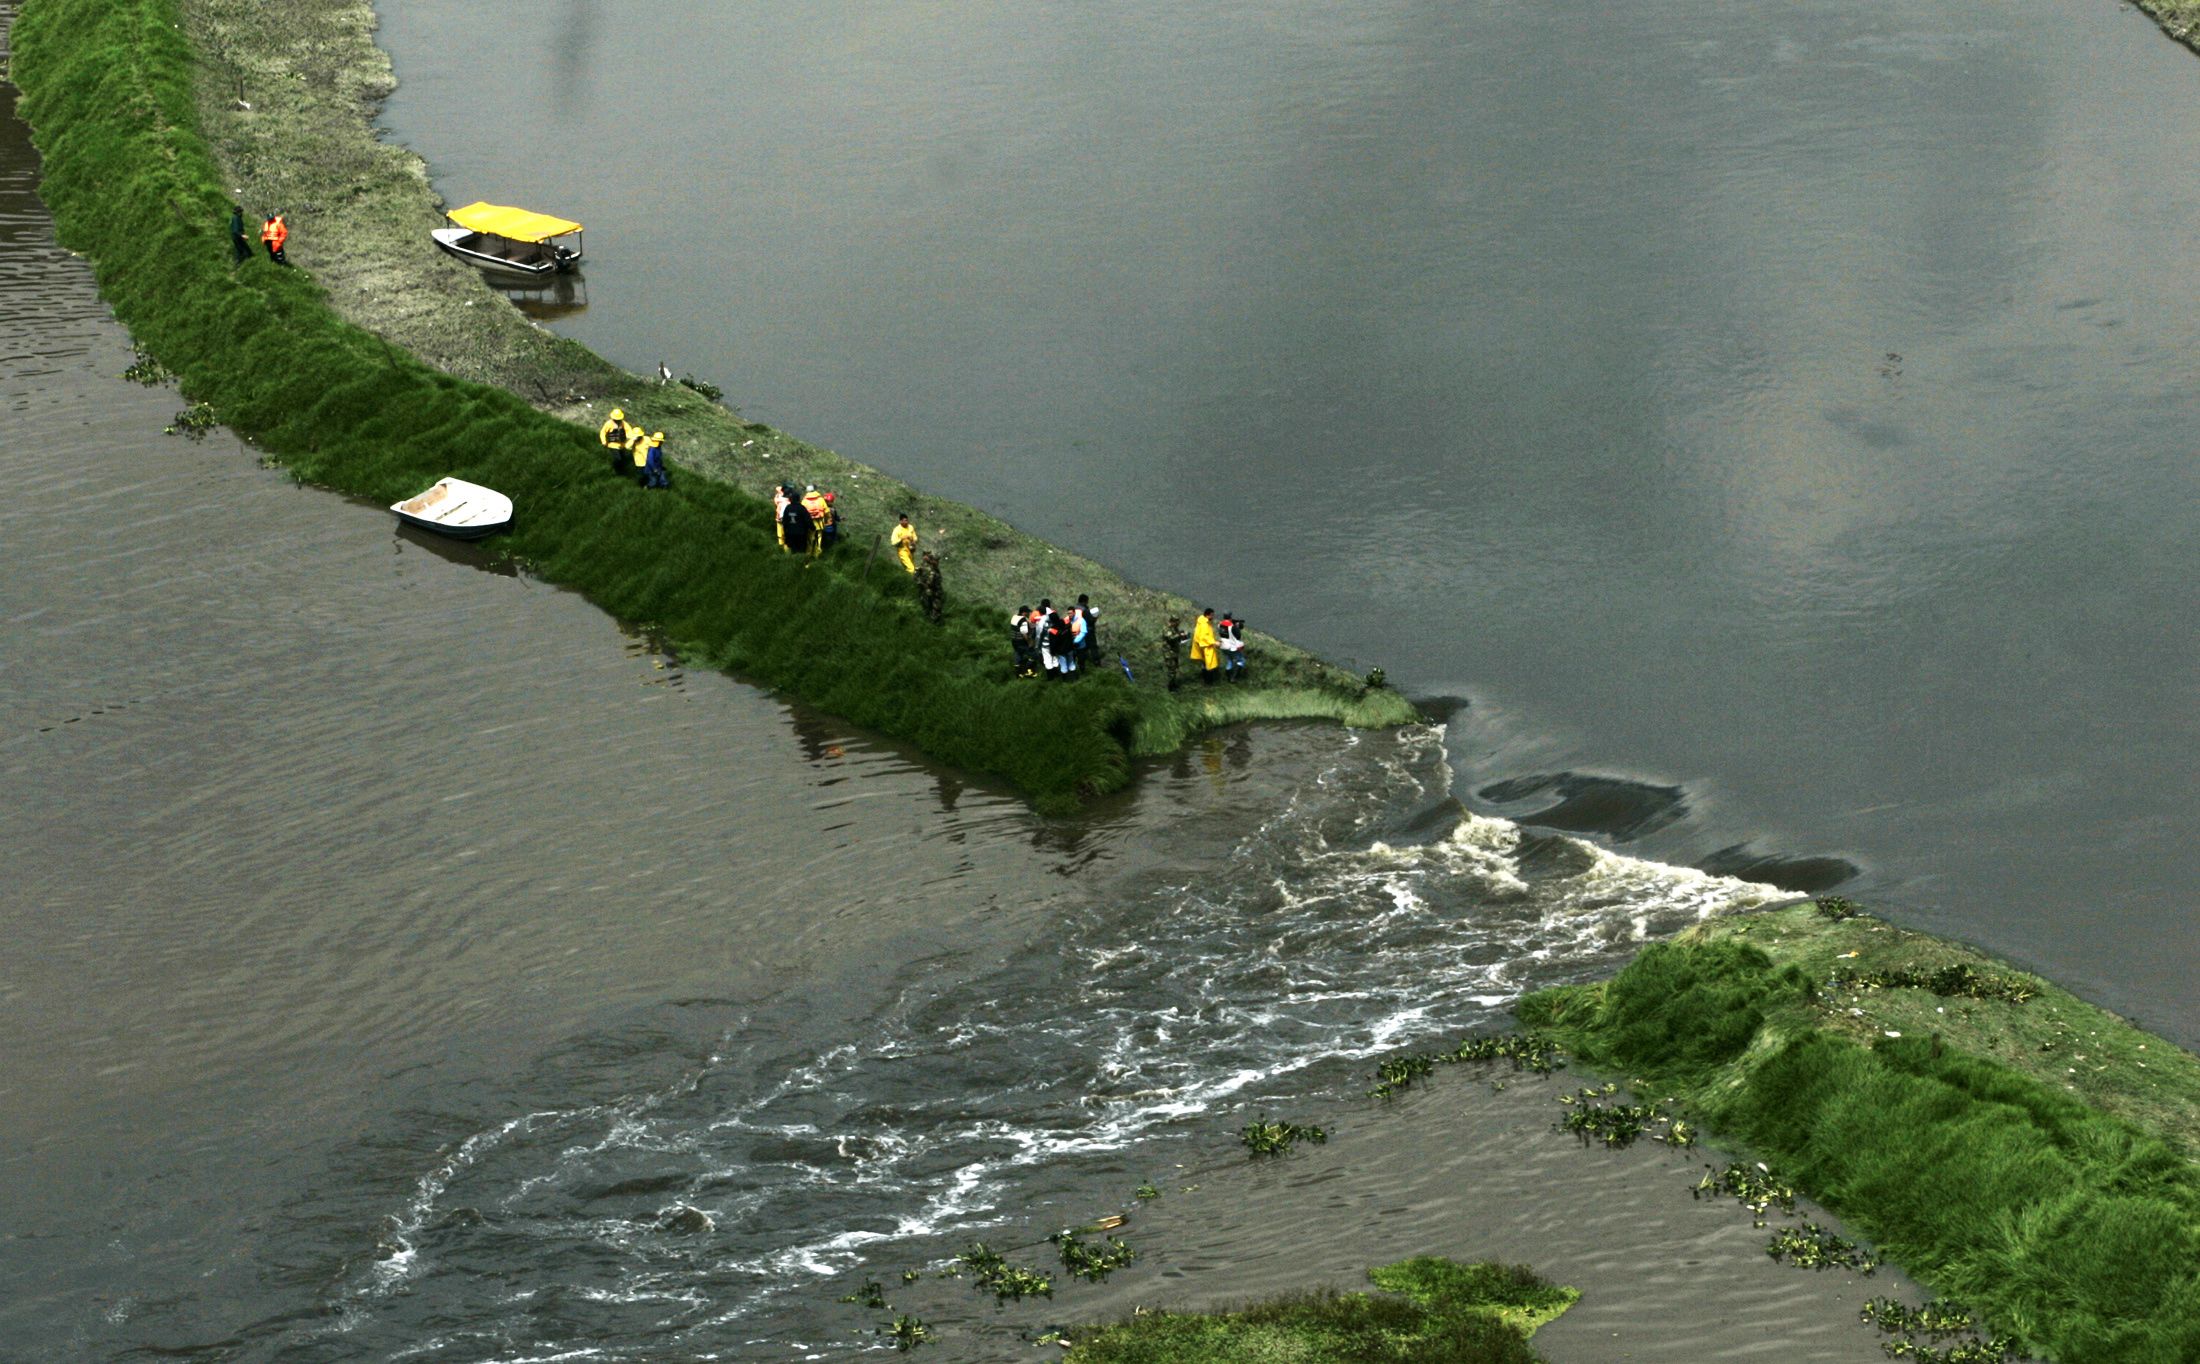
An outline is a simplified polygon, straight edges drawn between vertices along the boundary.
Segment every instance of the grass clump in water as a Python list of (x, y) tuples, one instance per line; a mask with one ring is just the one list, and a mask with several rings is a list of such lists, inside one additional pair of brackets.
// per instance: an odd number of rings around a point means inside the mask
[(1364, 1361), (1392, 1364), (1534, 1364), (1528, 1336), (1579, 1298), (1574, 1290), (1549, 1284), (1522, 1266), (1459, 1263), (1425, 1256), (1376, 1269), (1369, 1274), (1381, 1294), (1322, 1291), (1292, 1294), (1217, 1313), (1143, 1313), (1093, 1332), (1077, 1342), (1066, 1359), (1072, 1364), (1355, 1364)]

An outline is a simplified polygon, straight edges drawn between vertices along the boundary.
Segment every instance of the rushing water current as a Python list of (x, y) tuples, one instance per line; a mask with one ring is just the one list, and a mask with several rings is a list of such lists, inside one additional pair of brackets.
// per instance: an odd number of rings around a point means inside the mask
[[(1634, 852), (1819, 888), (1841, 880), (1919, 926), (1986, 943), (2191, 1043), (2200, 1039), (2192, 775), (2200, 754), (2200, 462), (2194, 456), (2200, 281), (2190, 262), (2200, 174), (2176, 149), (2200, 139), (2200, 62), (2117, 3), (1516, 5), (762, 3), (694, 9), (627, 0), (390, 6), (382, 29), (401, 83), (385, 118), (452, 200), (524, 201), (588, 223), (586, 287), (551, 323), (632, 367), (699, 373), (760, 416), (1333, 655), (1379, 665), (1418, 694), (1472, 697), (1447, 736), (1464, 795), (1487, 809), (1625, 841)], [(514, 39), (478, 61), (468, 40), (501, 12)]]
[[(1940, 920), (2087, 977), (2127, 970), (2127, 996), (2191, 1026), (2189, 929), (2158, 915), (2189, 861), (2191, 473), (2179, 429), (2192, 340), (2175, 234), (2199, 193), (2182, 170), (2135, 188), (2132, 122), (2030, 44), (2099, 45), (2135, 109), (2193, 119), (2189, 64), (2116, 16), (1985, 10), (1886, 31), (1840, 7), (1641, 16), (1412, 6), (1146, 12), (1098, 21), (1079, 8), (686, 6), (542, 5), (544, 42), (452, 68), (486, 6), (390, 6), (404, 128), (458, 196), (535, 200), (590, 220), (593, 300), (570, 321), (622, 359), (707, 370), (770, 417), (1171, 581), (1233, 592), (1269, 627), (1474, 699), (1445, 722), (1377, 736), (1286, 726), (1210, 737), (1077, 822), (1040, 821), (1011, 798), (667, 656), (576, 600), (265, 469), (233, 439), (159, 435), (179, 396), (121, 382), (129, 347), (50, 228), (21, 124), (0, 117), (0, 456), (16, 494), (0, 511), (0, 1056), (0, 1359), (533, 1361), (842, 1358), (873, 1347), (876, 1317), (833, 1299), (986, 1238), (1010, 1242), (1120, 1206), (1138, 1182), (1225, 1180), (1245, 1117), (1350, 1111), (1374, 1054), (1495, 1023), (1521, 989), (1605, 973), (1641, 942), (1781, 891), (1632, 854), (1656, 851), (1800, 884), (1838, 880), (1851, 858)], [(1031, 1356), (969, 1293), (927, 1310), (958, 1358)], [(1224, 1210), (1197, 1243), (1213, 1261), (1293, 1256)], [(1871, 1357), (1846, 1336), (1808, 1359)]]

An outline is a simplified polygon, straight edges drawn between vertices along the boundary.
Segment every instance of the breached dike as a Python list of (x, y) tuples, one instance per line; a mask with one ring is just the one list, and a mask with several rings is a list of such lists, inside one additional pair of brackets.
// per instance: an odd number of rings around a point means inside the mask
[(1585, 1062), (1680, 1103), (1714, 1131), (1740, 1142), (1876, 1242), (1880, 1250), (1937, 1292), (1976, 1310), (2034, 1357), (2081, 1364), (2188, 1364), (2200, 1355), (2200, 1058), (1983, 953), (1896, 927), (1829, 897), (1782, 909), (1714, 919), (1644, 951), (1611, 982), (1538, 991), (1519, 1002), (1518, 1018)]
[[(1129, 781), (1133, 756), (1167, 752), (1201, 729), (1244, 720), (1319, 719), (1382, 727), (1417, 718), (1407, 701), (1269, 637), (1252, 640), (1258, 685), (1167, 692), (1159, 636), (1167, 615), (1192, 616), (1190, 601), (1138, 586), (973, 509), (923, 495), (874, 470), (755, 424), (682, 386), (650, 384), (531, 324), (465, 267), (431, 250), (425, 233), (441, 216), (418, 159), (373, 137), (372, 112), (392, 87), (387, 58), (372, 45), (373, 11), (355, 0), (319, 0), (246, 12), (204, 0), (27, 0), (12, 35), (20, 108), (45, 156), (43, 191), (63, 242), (93, 259), (103, 294), (142, 346), (178, 375), (184, 392), (300, 478), (388, 505), (447, 472), (502, 490), (527, 512), (500, 548), (538, 577), (573, 588), (620, 618), (654, 627), (690, 659), (736, 673), (925, 751), (944, 763), (1009, 779), (1045, 810), (1065, 810)], [(1070, 685), (1011, 678), (1005, 616), (1017, 602), (1082, 593), (1102, 603), (1106, 666)], [(846, 549), (811, 563), (779, 553), (764, 494), (781, 480), (840, 488)], [(614, 404), (666, 436), (679, 477), (667, 493), (609, 481), (594, 426)], [(943, 627), (923, 620), (906, 576), (868, 552), (899, 510), (909, 510), (946, 567), (950, 611)], [(225, 226), (231, 201), (289, 217), (293, 268), (230, 263)]]

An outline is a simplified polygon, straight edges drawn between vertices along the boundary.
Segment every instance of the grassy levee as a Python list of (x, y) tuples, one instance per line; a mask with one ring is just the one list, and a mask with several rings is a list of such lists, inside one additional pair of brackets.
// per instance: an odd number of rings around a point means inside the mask
[(2200, 1127), (2200, 1060), (2041, 981), (1957, 945), (1904, 931), (1864, 914), (1835, 921), (1805, 906), (1716, 922), (1644, 951), (1613, 981), (1533, 993), (1518, 1006), (1521, 1022), (1553, 1035), (1584, 1061), (1629, 1076), (1640, 1092), (1672, 1097), (1779, 1168), (1933, 1290), (1971, 1305), (2037, 1355), (2069, 1364), (2187, 1364), (2200, 1357)]
[(1291, 1294), (1220, 1313), (1149, 1312), (1100, 1329), (1079, 1339), (1066, 1357), (1067, 1364), (1368, 1364), (1535, 1364), (1528, 1337), (1579, 1299), (1575, 1290), (1549, 1284), (1524, 1267), (1422, 1257), (1370, 1270), (1370, 1278), (1385, 1295), (1326, 1292)]
[[(1148, 667), (1135, 685), (1111, 668), (1066, 685), (1010, 677), (1004, 611), (952, 593), (944, 626), (923, 621), (907, 576), (853, 552), (814, 562), (783, 555), (771, 537), (768, 505), (734, 479), (685, 473), (670, 492), (649, 492), (613, 475), (592, 429), (535, 408), (508, 390), (436, 370), (392, 342), (341, 319), (310, 270), (231, 265), (223, 229), (231, 196), (199, 124), (208, 113), (205, 54), (195, 50), (178, 0), (26, 0), (13, 32), (13, 77), (45, 161), (42, 189), (64, 243), (92, 259), (102, 292), (142, 347), (176, 372), (185, 393), (306, 481), (391, 502), (450, 472), (511, 493), (519, 515), (504, 548), (542, 578), (575, 588), (617, 616), (656, 627), (692, 659), (754, 679), (960, 767), (1005, 777), (1053, 812), (1126, 783), (1133, 753), (1163, 752), (1200, 727), (1269, 714), (1397, 724), (1411, 708), (1296, 654), (1268, 688), (1169, 694)], [(313, 84), (302, 59), (253, 70), (273, 94)], [(619, 376), (569, 343), (544, 342), (568, 375)], [(719, 424), (750, 430), (722, 409), (665, 392), (654, 406), (707, 405)], [(354, 132), (373, 145), (362, 114)], [(356, 194), (379, 192), (363, 177)]]

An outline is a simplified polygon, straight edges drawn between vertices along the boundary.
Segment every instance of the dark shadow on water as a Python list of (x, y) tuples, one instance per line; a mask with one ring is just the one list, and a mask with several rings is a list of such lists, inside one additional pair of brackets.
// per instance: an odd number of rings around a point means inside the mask
[(1769, 884), (1801, 894), (1815, 894), (1830, 890), (1860, 875), (1862, 868), (1845, 858), (1829, 856), (1794, 856), (1754, 852), (1748, 844), (1736, 844), (1716, 851), (1698, 863), (1700, 869), (1713, 874)]
[(493, 546), (494, 536), (472, 541), (457, 540), (398, 523), (393, 534), (393, 552), (400, 556), (412, 550), (423, 551), (445, 561), (504, 577), (518, 577), (518, 569), (509, 557)]
[(1599, 833), (1621, 842), (1636, 840), (1674, 824), (1688, 813), (1685, 791), (1680, 786), (1662, 786), (1626, 779), (1568, 772), (1521, 777), (1483, 786), (1477, 794), (1502, 806), (1521, 804), (1538, 798), (1555, 797), (1555, 801), (1537, 810), (1503, 812), (1517, 823), (1575, 833)]

